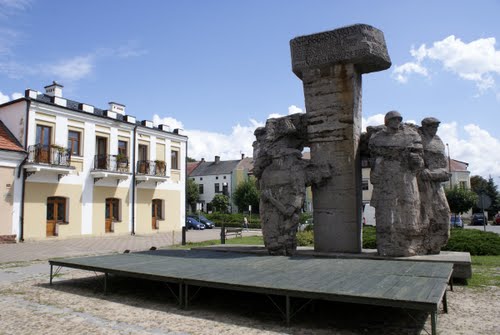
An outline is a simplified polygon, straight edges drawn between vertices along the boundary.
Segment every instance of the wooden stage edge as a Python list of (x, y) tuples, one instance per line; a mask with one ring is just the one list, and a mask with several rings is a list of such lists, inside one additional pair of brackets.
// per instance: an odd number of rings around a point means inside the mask
[(178, 285), (177, 293), (170, 289), (181, 307), (188, 308), (190, 288), (205, 287), (251, 292), (285, 297), (285, 306), (280, 310), (288, 326), (294, 313), (291, 309), (291, 298), (314, 299), (419, 310), (430, 313), (431, 317), (432, 334), (437, 334), (437, 316), (439, 307), (442, 301), (444, 312), (447, 312), (446, 292), (453, 270), (453, 264), (440, 262), (423, 262), (409, 261), (399, 262), (375, 259), (353, 259), (316, 257), (308, 255), (298, 255), (290, 257), (262, 255), (238, 252), (223, 252), (211, 250), (184, 250), (167, 249), (161, 250), (88, 257), (49, 260), (50, 268), (50, 285), (62, 267), (73, 268), (104, 273), (104, 292), (106, 293), (109, 274), (154, 280)]
[[(385, 260), (402, 261), (437, 262), (441, 262), (453, 264), (453, 270), (452, 279), (470, 279), (472, 276), (471, 253), (465, 252), (443, 251), (439, 254), (435, 255), (429, 255), (405, 257), (389, 257), (377, 256), (377, 249), (363, 249), (361, 253), (339, 253), (317, 252), (311, 247), (298, 247), (296, 255), (332, 258), (363, 259)], [(234, 252), (251, 253), (261, 255), (268, 254), (264, 246), (248, 245), (226, 244), (224, 245), (216, 245), (193, 248), (193, 250), (208, 250), (230, 252)]]

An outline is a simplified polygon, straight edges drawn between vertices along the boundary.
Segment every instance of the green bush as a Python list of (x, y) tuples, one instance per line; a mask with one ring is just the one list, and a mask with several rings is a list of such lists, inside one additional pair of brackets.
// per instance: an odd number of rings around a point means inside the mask
[(301, 231), (303, 232), (298, 232), (296, 236), (297, 240), (297, 245), (300, 246), (312, 246), (314, 242), (314, 236), (313, 231)]
[(373, 226), (364, 226), (363, 229), (363, 248), (368, 249), (375, 249), (377, 248), (376, 243), (376, 228)]
[(221, 227), (223, 223), (225, 227), (243, 227), (243, 220), (246, 215), (249, 224), (249, 228), (256, 229), (261, 229), (260, 218), (258, 214), (252, 214), (251, 216), (239, 213), (231, 214), (227, 214), (221, 213), (215, 212), (217, 213), (206, 214), (204, 213), (203, 215), (215, 223), (216, 227)]
[(446, 246), (442, 248), (442, 250), (468, 252), (472, 255), (492, 255), (490, 256), (500, 255), (500, 235), (492, 232), (488, 232), (472, 229), (452, 229), (450, 238)]

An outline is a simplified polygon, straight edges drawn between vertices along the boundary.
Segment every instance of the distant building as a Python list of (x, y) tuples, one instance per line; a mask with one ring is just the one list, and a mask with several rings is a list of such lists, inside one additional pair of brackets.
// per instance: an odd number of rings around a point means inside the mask
[(453, 159), (450, 159), (448, 165), (447, 163), (447, 168), (451, 175), (450, 181), (442, 184), (445, 188), (457, 186), (462, 188), (471, 189), (470, 176), (470, 172), (468, 169), (469, 163), (464, 162)]
[[(20, 239), (37, 239), (116, 234), (152, 233), (160, 231), (180, 231), (185, 219), (185, 190), (187, 137), (180, 134), (178, 130), (171, 131), (165, 124), (155, 128), (150, 120), (136, 121), (135, 117), (125, 114), (125, 105), (111, 101), (107, 109), (100, 109), (86, 103), (77, 102), (63, 97), (63, 86), (55, 82), (45, 87), (45, 94), (28, 88), (24, 97), (0, 105), (0, 119), (10, 130), (18, 143), (27, 154), (27, 159), (19, 164), (22, 194), (14, 192), (12, 229), (1, 233), (13, 233)], [(9, 178), (1, 180), (12, 185), (12, 171), (8, 171)], [(14, 186), (20, 181), (14, 178)], [(16, 209), (16, 201), (21, 204)]]
[(17, 224), (19, 221), (22, 185), (22, 179), (20, 176), (19, 166), (27, 155), (21, 144), (4, 124), (1, 120), (0, 123), (0, 194), (2, 195), (0, 199), (0, 213), (2, 213), (2, 217), (0, 221), (0, 243), (15, 242), (17, 235)]
[(243, 154), (240, 160), (229, 160), (225, 161), (220, 159), (220, 156), (215, 156), (214, 161), (206, 161), (203, 159), (199, 162), (189, 163), (191, 171), (188, 177), (198, 184), (200, 201), (199, 199), (198, 209), (207, 212), (211, 211), (210, 204), (216, 194), (223, 194), (229, 197), (230, 207), (230, 212), (235, 213), (239, 211), (234, 202), (233, 195), (237, 187), (241, 182), (246, 181), (253, 166), (252, 162), (252, 158), (245, 158)]

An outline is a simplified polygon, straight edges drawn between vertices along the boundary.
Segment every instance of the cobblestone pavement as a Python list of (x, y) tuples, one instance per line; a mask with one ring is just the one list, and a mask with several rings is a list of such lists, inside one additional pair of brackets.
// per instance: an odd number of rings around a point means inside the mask
[[(38, 241), (30, 241), (14, 244), (0, 244), (0, 263), (15, 262), (22, 262), (42, 260), (53, 258), (103, 254), (117, 252), (122, 252), (127, 249), (131, 251), (135, 251), (146, 250), (153, 246), (159, 248), (166, 247), (181, 243), (181, 232), (159, 233), (147, 235), (127, 235), (62, 239), (54, 238)], [(197, 242), (220, 239), (220, 229), (195, 230), (190, 230), (186, 232), (186, 238), (187, 242)], [(243, 231), (243, 236), (262, 235), (260, 230)]]

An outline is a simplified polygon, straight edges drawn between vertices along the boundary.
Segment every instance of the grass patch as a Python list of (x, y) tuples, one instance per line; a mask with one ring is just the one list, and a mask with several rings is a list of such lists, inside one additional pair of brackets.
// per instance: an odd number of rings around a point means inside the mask
[(473, 274), (472, 278), (468, 280), (468, 286), (473, 287), (479, 288), (489, 286), (495, 286), (500, 287), (500, 256), (472, 256), (472, 272)]

